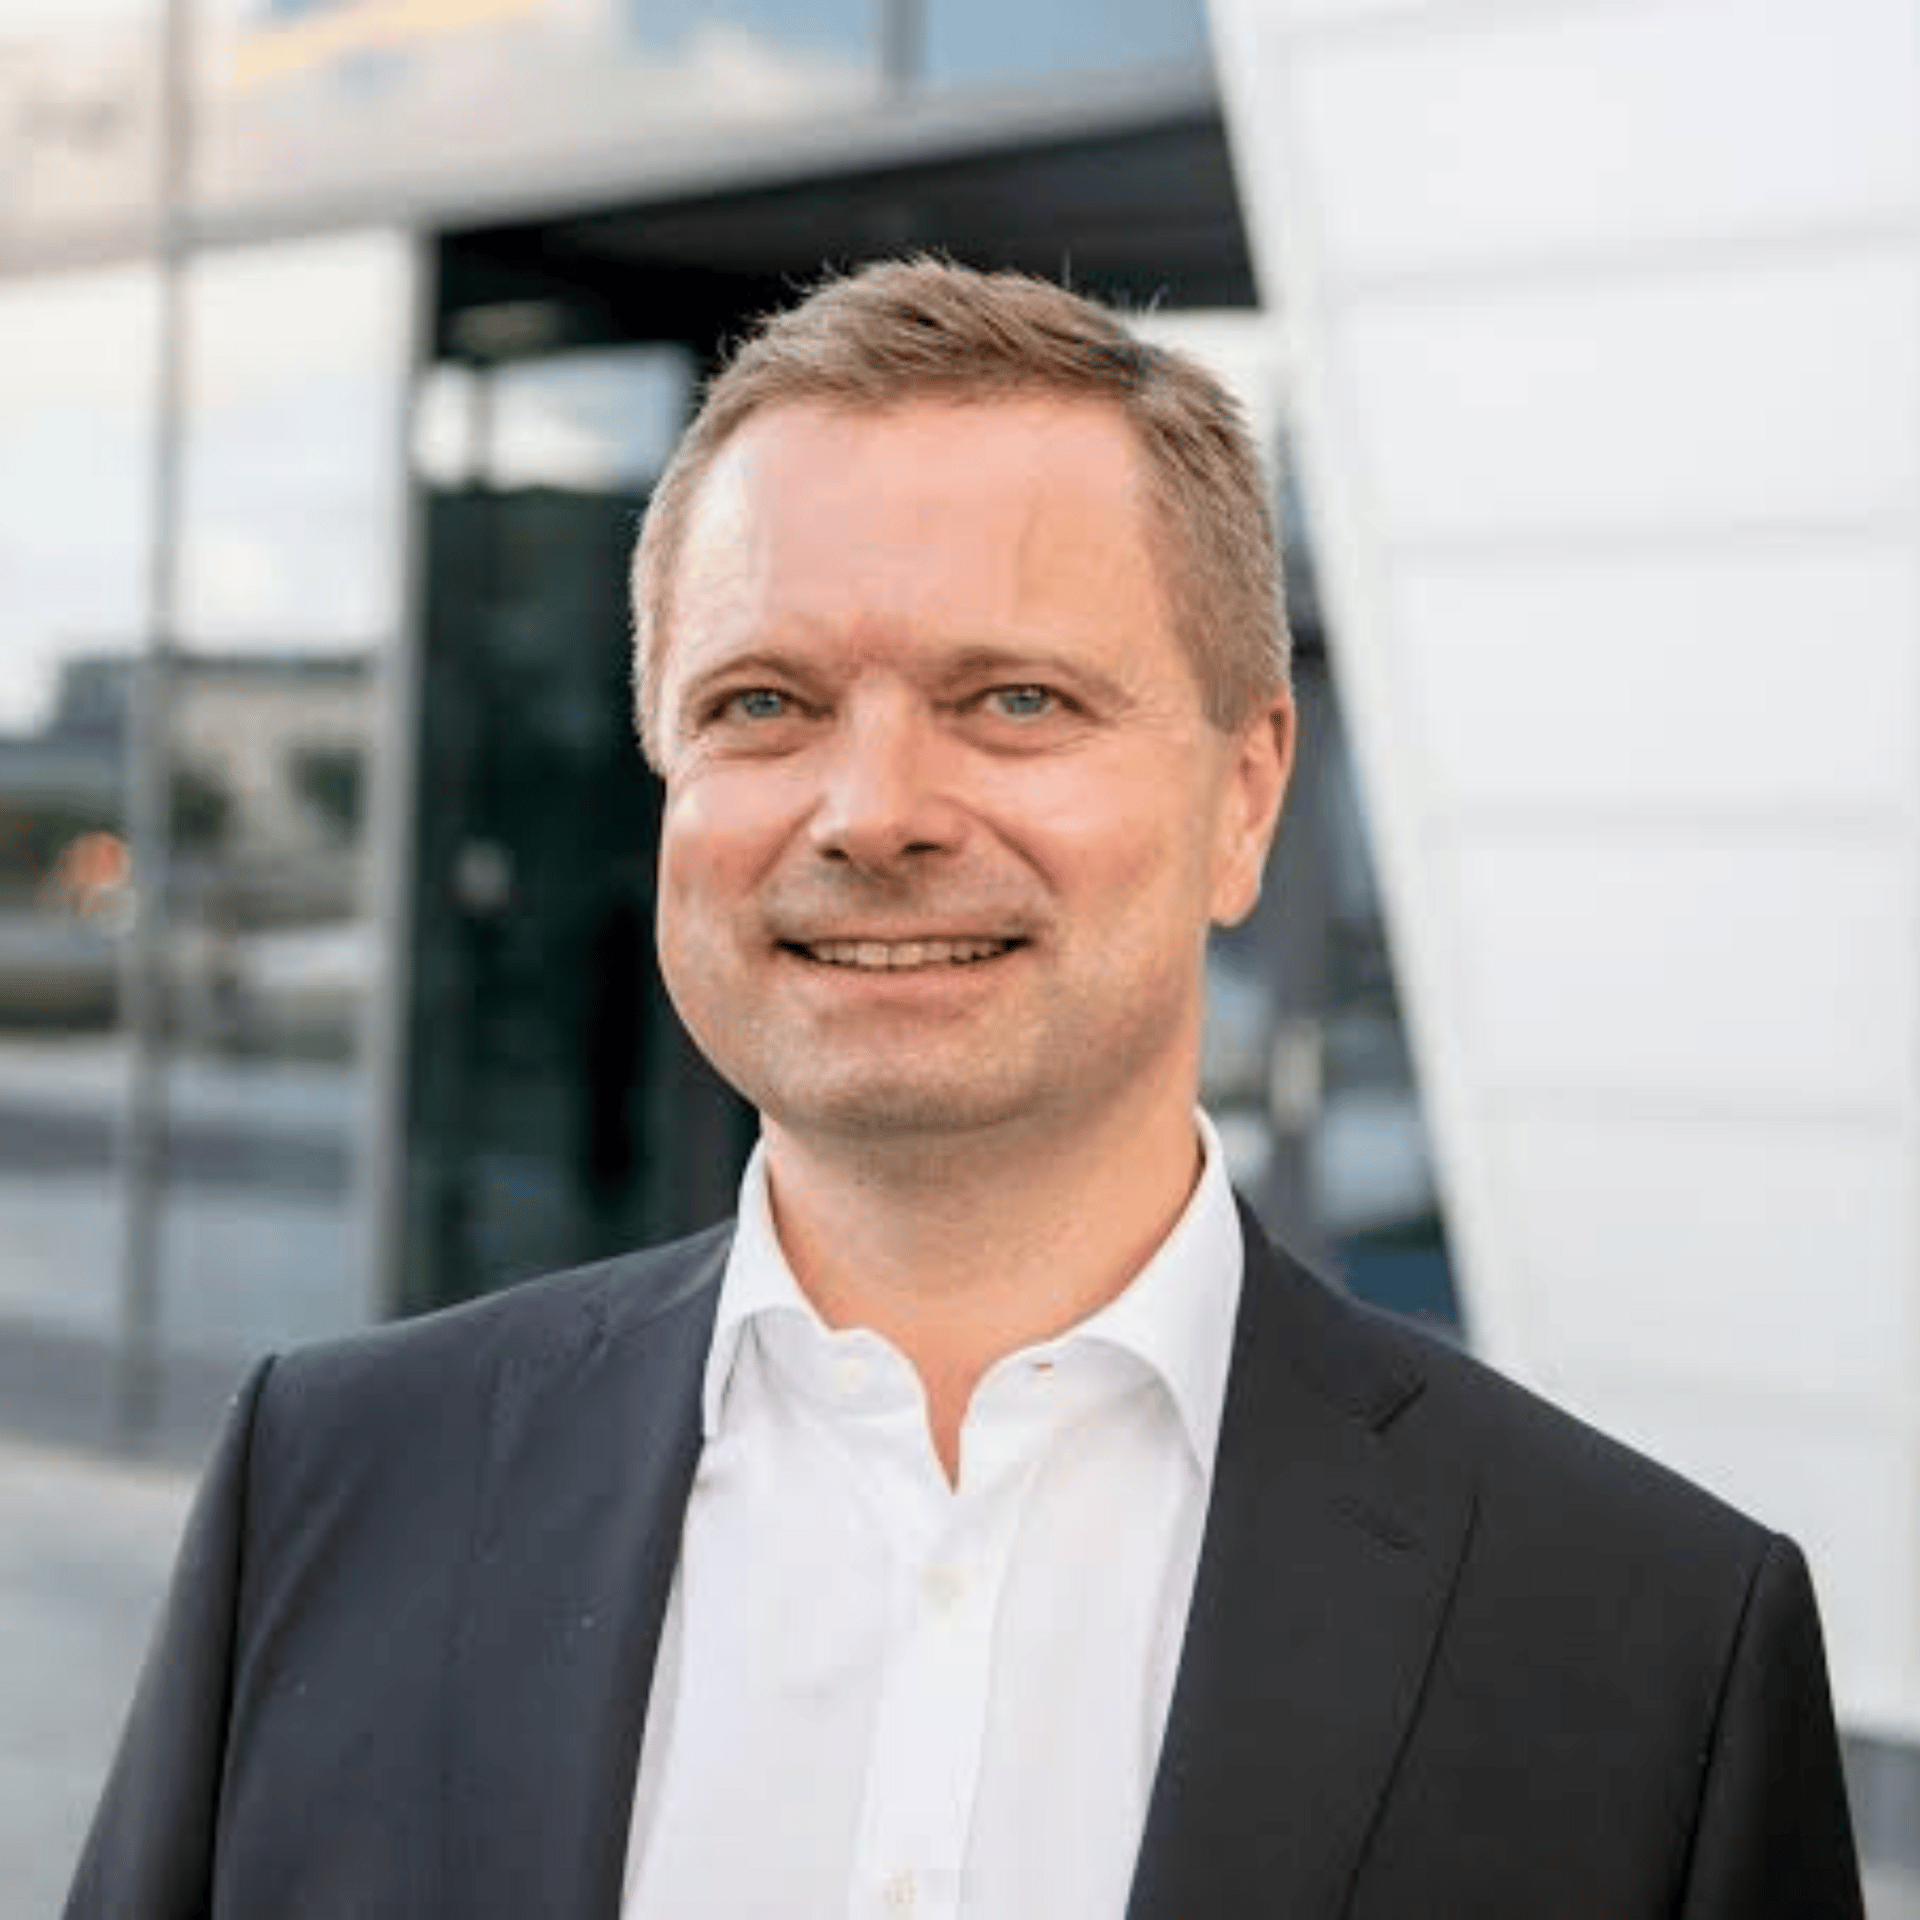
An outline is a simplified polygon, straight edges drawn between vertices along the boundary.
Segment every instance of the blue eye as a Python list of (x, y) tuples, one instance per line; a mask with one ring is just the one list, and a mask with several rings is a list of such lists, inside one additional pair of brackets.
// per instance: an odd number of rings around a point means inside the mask
[(994, 705), (1006, 717), (1017, 720), (1029, 720), (1044, 717), (1055, 709), (1056, 698), (1048, 689), (1035, 685), (1016, 685), (995, 690), (991, 696)]
[(787, 696), (775, 690), (766, 688), (753, 688), (730, 697), (729, 706), (742, 717), (751, 720), (763, 720), (784, 717), (788, 710)]

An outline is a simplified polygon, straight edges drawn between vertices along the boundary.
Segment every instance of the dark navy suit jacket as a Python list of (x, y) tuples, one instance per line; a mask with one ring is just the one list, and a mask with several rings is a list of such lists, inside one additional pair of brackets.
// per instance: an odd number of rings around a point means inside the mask
[[(1814, 1601), (1795, 1547), (1457, 1354), (1336, 1295), (1268, 1246), (1250, 1218), (1248, 1265), (1199, 1576), (1127, 1920), (1853, 1920), (1862, 1911)], [(190, 1522), (170, 1599), (73, 1888), (68, 1920), (614, 1920), (652, 1665), (699, 1445), (699, 1387), (727, 1239), (722, 1230), (259, 1366), (238, 1395)], [(1099, 1605), (1097, 1567), (1061, 1612)]]

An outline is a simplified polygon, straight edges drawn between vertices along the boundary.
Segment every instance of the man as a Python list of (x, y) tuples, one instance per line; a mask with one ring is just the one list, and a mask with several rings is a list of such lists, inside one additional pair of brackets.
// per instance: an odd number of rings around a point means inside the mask
[(687, 1025), (764, 1120), (735, 1227), (262, 1367), (240, 1392), (68, 1908), (73, 1916), (551, 1916), (1160, 1920), (1422, 1916), (1844, 1920), (1860, 1910), (1817, 1619), (1796, 1549), (1452, 1353), (1336, 1298), (1271, 1248), (1235, 1201), (1196, 1097), (1206, 934), (1253, 904), (1293, 750), (1285, 636), (1261, 478), (1231, 405), (1211, 381), (1085, 302), (1035, 282), (915, 262), (838, 280), (762, 330), (719, 381), (653, 505), (636, 563), (640, 726), (667, 789), (659, 884), (660, 959)]

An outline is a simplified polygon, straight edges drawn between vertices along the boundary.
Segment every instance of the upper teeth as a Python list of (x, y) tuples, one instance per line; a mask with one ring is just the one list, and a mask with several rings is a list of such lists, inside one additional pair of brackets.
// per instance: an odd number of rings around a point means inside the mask
[(931, 939), (896, 943), (867, 940), (830, 941), (809, 945), (806, 950), (812, 958), (832, 965), (876, 969), (900, 969), (931, 965), (972, 962), (993, 956), (1005, 950), (1009, 942), (989, 939)]

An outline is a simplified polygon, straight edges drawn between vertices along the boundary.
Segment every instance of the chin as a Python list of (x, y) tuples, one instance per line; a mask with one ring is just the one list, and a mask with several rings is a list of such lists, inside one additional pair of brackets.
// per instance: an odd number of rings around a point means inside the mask
[(1020, 1117), (1029, 1104), (1008, 1098), (1007, 1092), (942, 1083), (876, 1080), (771, 1096), (755, 1104), (785, 1130), (796, 1135), (836, 1136), (875, 1144), (948, 1139), (993, 1128)]

